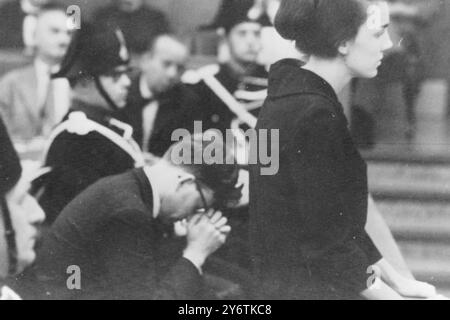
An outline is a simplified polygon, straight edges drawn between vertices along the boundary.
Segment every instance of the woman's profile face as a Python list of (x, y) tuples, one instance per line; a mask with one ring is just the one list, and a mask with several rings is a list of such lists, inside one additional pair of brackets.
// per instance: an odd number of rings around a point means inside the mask
[(349, 69), (350, 73), (353, 77), (366, 78), (374, 78), (378, 73), (378, 68), (381, 64), (386, 50), (390, 49), (393, 45), (387, 30), (390, 22), (389, 8), (386, 2), (371, 2), (367, 9), (368, 20), (360, 27), (355, 38), (347, 43), (345, 50), (344, 58), (346, 65)]

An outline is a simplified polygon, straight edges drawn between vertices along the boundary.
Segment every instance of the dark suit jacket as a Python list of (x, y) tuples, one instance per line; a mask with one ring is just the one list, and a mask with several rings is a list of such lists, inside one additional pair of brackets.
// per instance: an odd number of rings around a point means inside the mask
[[(48, 152), (45, 165), (53, 169), (51, 173), (35, 184), (39, 186), (44, 186), (44, 192), (39, 201), (47, 215), (46, 223), (52, 223), (67, 204), (82, 191), (101, 178), (122, 173), (136, 166), (130, 155), (104, 136), (94, 131), (84, 135), (63, 131), (52, 143)], [(92, 106), (88, 106), (79, 102), (75, 102), (68, 114), (74, 111), (83, 111), (88, 118), (120, 134), (124, 133), (109, 125), (109, 119), (116, 116), (111, 112)]]
[[(35, 267), (20, 279), (17, 284), (18, 290), (24, 298), (45, 299), (193, 299), (201, 292), (203, 284), (199, 271), (190, 261), (182, 258), (183, 244), (173, 239), (170, 228), (165, 227), (161, 222), (153, 218), (153, 205), (152, 186), (142, 169), (136, 169), (120, 175), (103, 179), (86, 190), (67, 206), (52, 227), (38, 252)], [(77, 265), (81, 271), (81, 290), (68, 290), (66, 283), (68, 278), (67, 267)], [(31, 297), (27, 288), (35, 289)]]
[(4, 196), (7, 192), (13, 188), (19, 180), (21, 175), (22, 170), (19, 158), (12, 144), (5, 126), (1, 117), (0, 118), (0, 184), (0, 197)]
[[(180, 84), (161, 95), (155, 98), (159, 104), (157, 116), (154, 123), (154, 127), (149, 141), (148, 150), (143, 150), (149, 152), (159, 157), (163, 156), (164, 154), (174, 142), (171, 139), (173, 131), (180, 128), (188, 128), (192, 127), (188, 120), (193, 108), (193, 99), (190, 93), (184, 85)], [(140, 75), (133, 78), (128, 98), (127, 106), (121, 112), (121, 120), (127, 122), (133, 127), (134, 139), (142, 146), (144, 138), (143, 135), (143, 117), (142, 113), (143, 109), (149, 102), (142, 97), (139, 86)]]
[(260, 114), (257, 129), (280, 129), (280, 165), (278, 174), (271, 176), (261, 176), (260, 165), (251, 166), (250, 189), (252, 256), (265, 298), (303, 299), (354, 298), (367, 287), (367, 268), (382, 258), (365, 231), (368, 195), (366, 164), (353, 144), (343, 110), (334, 91), (327, 82), (312, 72), (301, 69), (299, 60), (283, 60), (272, 66), (269, 79), (269, 96)]

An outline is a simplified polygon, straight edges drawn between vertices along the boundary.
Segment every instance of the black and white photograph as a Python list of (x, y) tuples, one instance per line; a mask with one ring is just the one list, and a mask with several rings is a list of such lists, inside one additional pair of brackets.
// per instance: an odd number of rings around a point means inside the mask
[(274, 301), (359, 300), (450, 300), (450, 0), (0, 0), (0, 300), (163, 300), (177, 303), (164, 312), (185, 319), (247, 316), (271, 318), (281, 312)]

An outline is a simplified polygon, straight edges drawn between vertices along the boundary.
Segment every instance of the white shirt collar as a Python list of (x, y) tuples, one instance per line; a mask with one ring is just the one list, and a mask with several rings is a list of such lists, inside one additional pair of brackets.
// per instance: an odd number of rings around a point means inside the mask
[(160, 212), (161, 206), (161, 200), (159, 192), (157, 188), (157, 184), (153, 181), (151, 173), (148, 167), (145, 167), (144, 170), (146, 176), (151, 186), (153, 197), (153, 218), (157, 218)]
[(140, 84), (139, 82), (140, 87), (140, 91), (141, 95), (144, 99), (150, 99), (154, 96), (150, 89), (149, 89), (145, 79), (144, 76), (141, 76), (140, 79)]

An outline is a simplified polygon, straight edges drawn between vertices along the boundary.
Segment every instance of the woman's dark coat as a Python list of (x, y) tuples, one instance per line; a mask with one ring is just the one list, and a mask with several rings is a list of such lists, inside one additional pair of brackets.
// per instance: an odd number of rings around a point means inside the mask
[(371, 274), (367, 268), (380, 260), (381, 256), (365, 231), (368, 203), (367, 168), (351, 138), (343, 110), (332, 87), (324, 80), (312, 72), (302, 69), (299, 60), (283, 60), (272, 66), (269, 79), (269, 96), (260, 114), (257, 129), (279, 129), (280, 164), (278, 174), (270, 176), (261, 175), (261, 165), (252, 166), (250, 188), (252, 257), (257, 273), (261, 298), (282, 299), (332, 299), (355, 298), (366, 289)]

